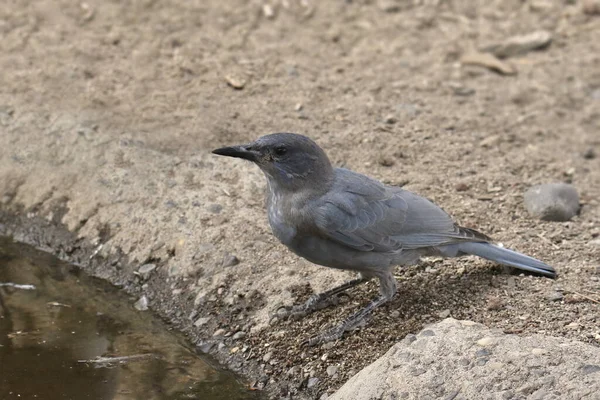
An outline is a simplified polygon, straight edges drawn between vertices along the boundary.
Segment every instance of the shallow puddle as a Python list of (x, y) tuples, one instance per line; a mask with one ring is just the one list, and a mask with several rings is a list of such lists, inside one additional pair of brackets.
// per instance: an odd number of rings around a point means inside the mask
[(216, 369), (187, 346), (184, 339), (166, 328), (165, 324), (148, 313), (134, 310), (131, 299), (114, 287), (86, 275), (79, 269), (29, 247), (12, 243), (9, 239), (0, 238), (0, 399), (92, 399), (96, 400), (115, 399), (201, 399), (206, 400), (229, 399), (258, 399), (258, 393), (249, 391), (232, 373)]

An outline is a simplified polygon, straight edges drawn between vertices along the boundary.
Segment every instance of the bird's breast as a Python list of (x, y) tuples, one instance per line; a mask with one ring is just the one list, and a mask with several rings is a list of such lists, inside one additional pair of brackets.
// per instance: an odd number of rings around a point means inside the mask
[(293, 223), (287, 215), (282, 198), (274, 193), (271, 193), (267, 200), (267, 208), (268, 220), (273, 233), (282, 243), (288, 246), (292, 244), (297, 233), (297, 230)]

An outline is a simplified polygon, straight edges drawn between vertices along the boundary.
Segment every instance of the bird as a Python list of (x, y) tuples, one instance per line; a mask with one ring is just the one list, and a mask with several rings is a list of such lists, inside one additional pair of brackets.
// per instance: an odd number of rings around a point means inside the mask
[(296, 133), (274, 133), (263, 136), (248, 144), (224, 147), (213, 150), (213, 154), (243, 159), (255, 163), (266, 176), (266, 208), (269, 225), (275, 237), (297, 255), (317, 265), (359, 273), (357, 277), (327, 291), (313, 295), (304, 303), (279, 310), (278, 317), (302, 317), (320, 308), (328, 298), (372, 279), (379, 279), (379, 295), (363, 308), (351, 315), (335, 326), (303, 341), (302, 345), (313, 346), (340, 339), (346, 332), (359, 326), (374, 309), (391, 300), (397, 292), (397, 283), (392, 271), (397, 266), (416, 264), (422, 256), (456, 257), (474, 255), (491, 261), (550, 278), (556, 278), (555, 269), (541, 261), (498, 245), (488, 236), (475, 230), (460, 226), (441, 208), (430, 200), (401, 187), (387, 185), (375, 179), (345, 168), (334, 167), (324, 150), (312, 138)]

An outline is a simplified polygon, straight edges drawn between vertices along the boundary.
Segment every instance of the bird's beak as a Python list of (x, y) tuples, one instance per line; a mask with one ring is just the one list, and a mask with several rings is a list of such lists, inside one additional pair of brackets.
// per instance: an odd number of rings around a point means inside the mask
[(250, 149), (248, 145), (241, 145), (237, 146), (225, 147), (213, 150), (212, 153), (218, 155), (240, 158), (254, 162), (258, 160), (259, 153)]

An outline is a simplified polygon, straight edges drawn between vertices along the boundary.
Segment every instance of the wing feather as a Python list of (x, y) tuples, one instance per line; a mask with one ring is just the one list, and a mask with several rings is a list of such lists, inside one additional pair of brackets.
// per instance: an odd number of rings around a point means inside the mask
[(463, 241), (489, 241), (488, 237), (473, 230), (462, 228), (455, 224), (447, 213), (427, 199), (400, 188), (388, 187), (377, 181), (345, 169), (338, 169), (336, 183), (333, 188), (319, 203), (315, 208), (316, 212), (315, 224), (319, 233), (329, 239), (360, 251), (392, 252), (404, 249), (414, 249), (440, 246)]

